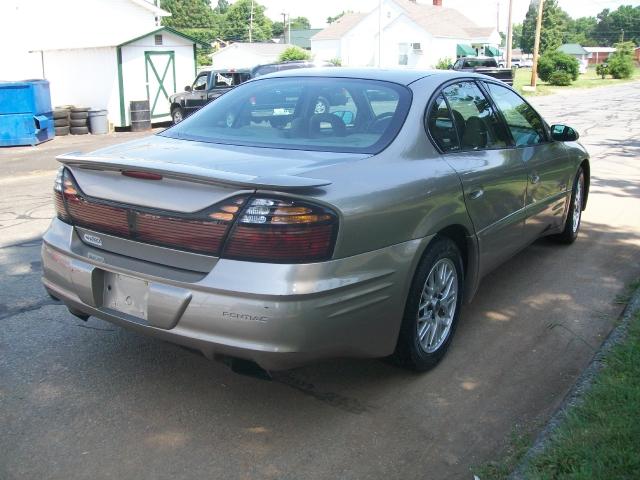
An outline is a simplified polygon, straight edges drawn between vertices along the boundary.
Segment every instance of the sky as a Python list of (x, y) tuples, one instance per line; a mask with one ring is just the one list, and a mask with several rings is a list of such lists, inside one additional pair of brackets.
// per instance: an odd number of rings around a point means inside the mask
[[(321, 28), (326, 26), (326, 17), (334, 16), (345, 10), (365, 12), (373, 10), (378, 5), (378, 0), (256, 0), (267, 8), (267, 16), (274, 20), (282, 20), (282, 12), (290, 13), (292, 17), (303, 16), (308, 17), (313, 28)], [(480, 25), (487, 26), (496, 24), (498, 7), (500, 12), (500, 30), (506, 30), (506, 20), (508, 12), (508, 0), (443, 0), (443, 5), (458, 9), (474, 20)], [(640, 1), (636, 0), (558, 0), (559, 5), (573, 17), (594, 16), (605, 8), (615, 9), (621, 5), (640, 5)], [(514, 0), (513, 8), (514, 22), (518, 23), (523, 20), (531, 0)], [(419, 3), (431, 3), (431, 0), (418, 0)], [(216, 0), (211, 1), (215, 6)]]

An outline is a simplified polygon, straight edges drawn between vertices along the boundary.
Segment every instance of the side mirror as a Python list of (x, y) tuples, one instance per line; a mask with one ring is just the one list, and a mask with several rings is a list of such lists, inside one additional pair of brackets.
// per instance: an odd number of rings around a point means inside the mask
[(570, 127), (565, 125), (558, 124), (551, 126), (551, 134), (553, 139), (557, 141), (561, 141), (565, 142), (576, 141), (579, 139), (579, 135), (577, 131)]
[(192, 90), (191, 86), (188, 85), (184, 87), (184, 90), (187, 92), (191, 92)]

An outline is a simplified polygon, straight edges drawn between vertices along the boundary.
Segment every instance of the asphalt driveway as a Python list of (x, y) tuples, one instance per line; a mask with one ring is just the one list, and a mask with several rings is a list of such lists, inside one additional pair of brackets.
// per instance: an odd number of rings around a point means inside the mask
[[(61, 142), (38, 149), (0, 151), (0, 178), (0, 479), (93, 478), (358, 479), (429, 479), (472, 478), (470, 467), (496, 455), (516, 424), (543, 422), (551, 414), (612, 327), (623, 306), (615, 300), (640, 271), (640, 82), (605, 89), (577, 91), (532, 100), (549, 121), (576, 126), (592, 155), (592, 189), (580, 239), (570, 248), (539, 240), (485, 279), (475, 301), (465, 308), (454, 343), (441, 366), (424, 375), (408, 373), (382, 361), (337, 360), (283, 373), (270, 382), (233, 374), (226, 367), (169, 344), (141, 337), (94, 318), (84, 324), (46, 296), (40, 285), (39, 239), (53, 213), (49, 200), (55, 165), (44, 151), (67, 147)], [(104, 144), (129, 138), (101, 138)]]

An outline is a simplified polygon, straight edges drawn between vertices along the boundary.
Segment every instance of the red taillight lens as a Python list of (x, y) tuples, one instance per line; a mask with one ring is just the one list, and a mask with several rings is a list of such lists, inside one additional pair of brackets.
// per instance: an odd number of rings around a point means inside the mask
[(223, 258), (273, 263), (304, 263), (328, 260), (332, 256), (338, 222), (336, 214), (329, 209), (303, 202), (286, 199), (264, 198), (253, 198), (244, 209), (229, 235), (222, 254)]
[(307, 263), (328, 260), (332, 257), (338, 225), (338, 216), (330, 209), (302, 201), (287, 199), (255, 197), (247, 201), (247, 196), (234, 197), (204, 210), (191, 214), (180, 214), (173, 212), (163, 212), (96, 199), (84, 194), (69, 171), (60, 170), (54, 188), (54, 198), (57, 214), (60, 219), (74, 225), (142, 242), (208, 255), (219, 255), (225, 258), (270, 263)]
[(68, 221), (69, 219), (68, 213), (67, 213), (63, 198), (63, 180), (64, 168), (62, 167), (58, 170), (54, 185), (54, 205), (57, 217), (64, 221)]

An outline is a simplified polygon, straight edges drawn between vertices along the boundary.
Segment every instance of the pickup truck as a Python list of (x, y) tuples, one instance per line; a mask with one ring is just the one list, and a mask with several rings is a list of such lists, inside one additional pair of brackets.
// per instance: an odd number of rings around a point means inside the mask
[(225, 70), (211, 70), (203, 71), (197, 75), (192, 85), (186, 86), (183, 92), (177, 93), (169, 97), (171, 116), (174, 124), (181, 122), (184, 118), (202, 107), (206, 104), (240, 84), (250, 79), (251, 75), (249, 70), (238, 70), (229, 69)]
[(498, 64), (495, 58), (491, 57), (461, 57), (453, 64), (452, 69), (458, 71), (468, 71), (493, 77), (500, 80), (509, 85), (513, 85), (513, 75), (511, 69), (503, 68), (499, 68)]

